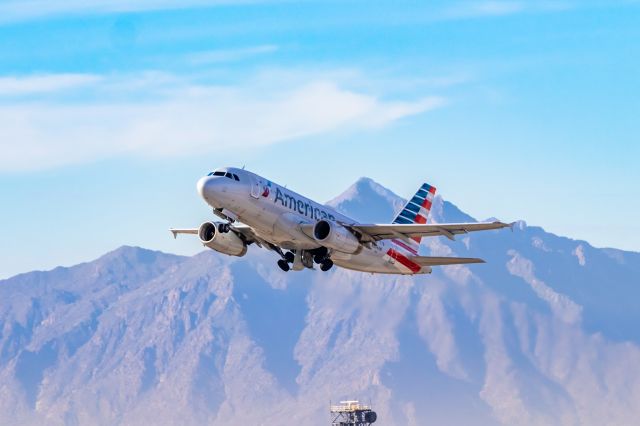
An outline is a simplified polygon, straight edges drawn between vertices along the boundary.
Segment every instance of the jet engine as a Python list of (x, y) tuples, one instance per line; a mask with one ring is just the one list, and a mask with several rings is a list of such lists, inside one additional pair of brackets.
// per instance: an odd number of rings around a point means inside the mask
[(313, 232), (314, 239), (323, 246), (336, 251), (351, 254), (357, 254), (362, 250), (362, 246), (359, 241), (348, 229), (343, 226), (335, 224), (325, 220), (321, 220), (314, 225)]
[(212, 222), (205, 222), (198, 228), (198, 235), (203, 245), (216, 251), (229, 255), (242, 257), (247, 253), (247, 246), (243, 240), (234, 232), (220, 232), (219, 227), (224, 224)]

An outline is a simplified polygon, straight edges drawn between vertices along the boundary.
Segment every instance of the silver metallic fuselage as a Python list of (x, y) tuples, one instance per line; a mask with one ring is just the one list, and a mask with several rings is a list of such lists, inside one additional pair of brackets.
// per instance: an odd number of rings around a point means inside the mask
[[(219, 169), (239, 176), (239, 181), (223, 176), (206, 176), (200, 179), (197, 184), (198, 191), (207, 203), (214, 208), (223, 210), (225, 214), (251, 227), (260, 238), (284, 249), (295, 250), (308, 250), (322, 247), (317, 241), (302, 230), (302, 226), (316, 223), (321, 220), (327, 220), (334, 224), (354, 224), (356, 221), (339, 213), (330, 207), (320, 204), (251, 172), (235, 168)], [(365, 246), (356, 254), (349, 254), (335, 250), (331, 250), (331, 258), (336, 265), (349, 269), (366, 272), (398, 274), (410, 274), (414, 273), (386, 254), (390, 248), (399, 251), (404, 249), (387, 240)], [(432, 268), (425, 267), (417, 273), (430, 273)]]

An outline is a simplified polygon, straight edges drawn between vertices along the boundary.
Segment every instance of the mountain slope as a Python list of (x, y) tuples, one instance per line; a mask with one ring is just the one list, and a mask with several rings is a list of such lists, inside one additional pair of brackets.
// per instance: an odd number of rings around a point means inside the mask
[[(640, 334), (637, 330), (640, 254), (595, 248), (585, 242), (559, 237), (521, 222), (515, 232), (499, 231), (470, 235), (453, 242), (438, 237), (426, 240), (423, 249), (426, 254), (484, 257), (488, 264), (440, 268), (424, 277), (387, 277), (347, 271), (283, 273), (276, 268), (274, 254), (253, 248), (246, 258), (233, 259), (208, 251), (188, 259), (126, 246), (85, 265), (20, 275), (0, 282), (0, 424), (24, 424), (328, 424), (327, 401), (345, 398), (372, 400), (382, 425), (460, 424), (633, 424), (640, 412)], [(402, 206), (402, 199), (369, 179), (362, 179), (329, 203), (347, 214), (366, 222), (385, 222)], [(438, 196), (431, 214), (436, 222), (474, 220)]]

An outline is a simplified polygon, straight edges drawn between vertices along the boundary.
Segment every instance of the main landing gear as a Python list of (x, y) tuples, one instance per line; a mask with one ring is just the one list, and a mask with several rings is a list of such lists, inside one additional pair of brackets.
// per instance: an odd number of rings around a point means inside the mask
[(301, 270), (305, 268), (313, 269), (313, 263), (319, 264), (322, 271), (329, 271), (333, 266), (333, 261), (331, 260), (327, 249), (323, 247), (317, 249), (302, 251), (298, 254), (290, 251), (283, 253), (280, 249), (279, 252), (282, 257), (277, 263), (280, 268), (281, 269), (286, 272), (290, 270), (292, 265), (294, 270)]
[(286, 272), (287, 272), (291, 269), (289, 263), (293, 264), (295, 260), (295, 254), (289, 251), (285, 253), (284, 253), (280, 250), (279, 252), (282, 257), (277, 263), (280, 268), (281, 269)]
[(333, 261), (330, 259), (325, 259), (320, 265), (320, 269), (325, 272), (329, 270), (333, 267)]
[(288, 272), (290, 269), (289, 263), (285, 260), (284, 259), (280, 259), (277, 263), (280, 268), (281, 269), (285, 272)]
[(333, 261), (330, 259), (328, 249), (324, 247), (313, 250), (313, 259), (315, 263), (319, 264), (322, 271), (326, 271), (330, 270), (333, 266)]

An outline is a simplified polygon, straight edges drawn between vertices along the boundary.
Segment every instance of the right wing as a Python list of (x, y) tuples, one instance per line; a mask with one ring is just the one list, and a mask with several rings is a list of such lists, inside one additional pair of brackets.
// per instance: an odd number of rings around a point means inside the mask
[(370, 242), (387, 239), (400, 238), (422, 237), (443, 236), (453, 240), (455, 235), (478, 231), (490, 230), (510, 227), (513, 225), (496, 221), (497, 222), (473, 223), (418, 224), (343, 224), (343, 225), (360, 233), (364, 242)]
[(413, 256), (409, 259), (422, 266), (434, 266), (453, 265), (464, 264), (485, 263), (485, 261), (481, 259), (477, 258), (467, 258), (445, 257), (437, 257), (417, 256)]

